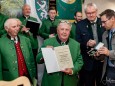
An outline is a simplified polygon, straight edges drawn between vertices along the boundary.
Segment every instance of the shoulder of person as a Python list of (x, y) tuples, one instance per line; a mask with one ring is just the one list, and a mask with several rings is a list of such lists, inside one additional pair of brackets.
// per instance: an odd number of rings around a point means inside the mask
[(43, 24), (47, 23), (46, 24), (51, 20), (47, 19), (43, 19), (45, 20), (42, 20), (42, 24), (45, 23)]
[(22, 34), (18, 34), (19, 38), (22, 39), (26, 40), (30, 40), (30, 39)]
[(30, 20), (31, 19), (35, 21), (37, 21), (37, 18), (30, 16)]
[(74, 45), (80, 45), (80, 43), (75, 40), (71, 38), (69, 38), (69, 43), (72, 43)]
[(6, 42), (7, 38), (7, 34), (3, 34), (1, 38), (0, 36), (0, 43), (4, 43), (3, 44)]
[(61, 21), (61, 19), (56, 19), (58, 18), (54, 19), (57, 21)]
[(44, 42), (46, 42), (49, 41), (47, 42), (51, 41), (55, 41), (56, 39), (56, 37), (52, 37), (52, 38), (45, 39)]
[(49, 38), (45, 40), (44, 39), (44, 44), (47, 44), (45, 45), (50, 44), (55, 44), (53, 43), (57, 42), (56, 37), (51, 37), (53, 38)]
[(86, 18), (82, 20), (77, 23), (77, 25), (81, 25), (81, 27), (85, 25), (88, 25), (89, 23), (88, 19)]
[(104, 37), (108, 35), (108, 31), (104, 31), (103, 36)]

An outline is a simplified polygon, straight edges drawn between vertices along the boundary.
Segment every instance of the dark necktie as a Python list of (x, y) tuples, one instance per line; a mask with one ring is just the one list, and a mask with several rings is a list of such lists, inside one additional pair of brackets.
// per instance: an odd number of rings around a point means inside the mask
[[(111, 45), (113, 33), (111, 30), (109, 33), (109, 50), (112, 50), (112, 43)], [(109, 60), (109, 66), (114, 66), (114, 61), (113, 60)]]
[(111, 44), (113, 32), (111, 31), (110, 30), (109, 37), (109, 50), (112, 50), (112, 48)]

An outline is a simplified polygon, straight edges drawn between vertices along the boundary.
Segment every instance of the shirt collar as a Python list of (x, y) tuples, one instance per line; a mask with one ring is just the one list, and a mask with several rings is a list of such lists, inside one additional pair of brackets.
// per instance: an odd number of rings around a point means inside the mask
[(20, 40), (17, 40), (20, 38), (17, 36), (14, 38), (13, 38), (9, 35), (7, 33), (7, 36), (8, 38), (16, 43)]
[(30, 17), (31, 16), (27, 17), (23, 15), (23, 16), (25, 19), (29, 19)]
[(115, 28), (113, 28), (109, 31), (114, 32), (115, 32)]
[(67, 45), (69, 43), (69, 39), (65, 42), (61, 42), (61, 41), (58, 36), (57, 34), (56, 38), (59, 44), (65, 43)]
[(53, 20), (50, 19), (50, 16), (49, 19), (51, 22), (55, 21), (55, 19)]
[(90, 23), (95, 23), (97, 22), (97, 16), (96, 19), (92, 22), (90, 20)]

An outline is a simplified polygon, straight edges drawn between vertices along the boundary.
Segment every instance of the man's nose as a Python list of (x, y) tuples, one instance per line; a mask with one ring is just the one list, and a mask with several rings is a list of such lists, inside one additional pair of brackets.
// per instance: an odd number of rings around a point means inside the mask
[(102, 27), (106, 26), (104, 25), (106, 24), (102, 23)]

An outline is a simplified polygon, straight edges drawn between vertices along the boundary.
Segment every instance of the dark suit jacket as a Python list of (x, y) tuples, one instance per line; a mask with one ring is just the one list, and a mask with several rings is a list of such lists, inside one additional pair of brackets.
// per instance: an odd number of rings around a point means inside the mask
[[(98, 63), (99, 61), (94, 60), (94, 59), (87, 54), (87, 53), (90, 48), (89, 49), (86, 45), (87, 43), (90, 39), (94, 39), (93, 36), (93, 34), (90, 21), (86, 18), (86, 19), (83, 20), (77, 23), (76, 26), (77, 30), (76, 28), (76, 32), (77, 36), (76, 34), (76, 39), (79, 43), (80, 41), (81, 47), (81, 53), (83, 57), (84, 63), (84, 68), (87, 70), (91, 70), (95, 69), (98, 65)], [(102, 40), (102, 35), (104, 31), (104, 28), (102, 28), (100, 19), (98, 17), (97, 19), (97, 23), (96, 21), (97, 26), (97, 30), (98, 40), (100, 43)]]

